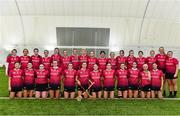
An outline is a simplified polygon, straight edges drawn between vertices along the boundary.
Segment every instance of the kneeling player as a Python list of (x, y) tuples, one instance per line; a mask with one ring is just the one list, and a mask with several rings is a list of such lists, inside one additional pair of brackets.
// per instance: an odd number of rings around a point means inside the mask
[(23, 72), (20, 68), (20, 64), (19, 62), (15, 62), (14, 66), (15, 68), (10, 71), (9, 76), (9, 84), (10, 98), (12, 99), (16, 96), (19, 98), (23, 97), (22, 96), (23, 82)]
[(119, 94), (124, 96), (123, 97), (123, 98), (127, 98), (128, 83), (128, 71), (125, 69), (126, 67), (124, 63), (123, 62), (120, 66), (120, 70), (117, 70), (116, 74), (118, 85), (117, 83), (118, 92), (118, 96)]
[[(82, 64), (82, 68), (79, 70), (78, 70), (76, 78), (76, 81), (78, 85), (78, 96), (82, 96), (82, 92), (88, 89), (89, 81), (89, 70), (87, 68), (87, 63), (85, 62), (83, 63)], [(84, 94), (84, 98), (87, 98), (89, 96), (85, 95)]]
[(71, 63), (68, 64), (68, 70), (67, 68), (64, 72), (64, 76), (63, 80), (64, 84), (64, 98), (67, 99), (67, 98), (71, 98), (71, 99), (75, 97), (75, 82), (76, 74), (76, 70), (73, 69), (73, 64)]
[(102, 94), (102, 90), (101, 81), (102, 80), (101, 73), (98, 69), (98, 65), (96, 64), (94, 64), (93, 69), (94, 70), (90, 72), (90, 80), (95, 83), (92, 87), (91, 91), (92, 93), (93, 98), (97, 98), (98, 95), (98, 98), (101, 98)]
[(62, 72), (62, 68), (59, 68), (58, 65), (58, 61), (53, 61), (52, 66), (50, 69), (50, 80), (49, 85), (50, 89), (49, 93), (50, 91), (50, 98), (57, 98), (55, 99), (59, 98), (60, 94), (60, 91), (59, 87), (60, 89), (61, 76)]
[(110, 98), (114, 98), (114, 93), (115, 81), (114, 76), (115, 78), (115, 71), (111, 69), (111, 65), (109, 62), (106, 66), (106, 70), (103, 71), (103, 79), (104, 93), (104, 98), (107, 99), (108, 97), (109, 92), (110, 94)]
[(151, 92), (152, 98), (155, 98), (155, 92), (159, 93), (158, 94), (158, 98), (162, 98), (162, 94), (163, 82), (163, 72), (161, 70), (157, 69), (157, 64), (155, 63), (153, 63), (152, 68), (153, 66), (153, 70), (151, 72)]
[(137, 68), (137, 63), (135, 62), (133, 62), (133, 64), (132, 68), (128, 70), (128, 79), (129, 83), (128, 81), (129, 85), (129, 98), (133, 98), (131, 97), (137, 98), (138, 96), (139, 81), (139, 72), (140, 72)]
[(36, 87), (35, 91), (36, 89), (35, 97), (38, 98), (42, 97), (43, 98), (47, 98), (48, 83), (49, 72), (48, 71), (44, 69), (44, 65), (42, 64), (41, 63), (38, 70), (36, 70), (36, 78), (35, 81)]
[(141, 80), (140, 78), (141, 84), (141, 98), (145, 98), (145, 96), (148, 98), (152, 97), (151, 96), (151, 90), (150, 92), (151, 88), (151, 74), (149, 70), (148, 69), (148, 65), (146, 64), (143, 65), (143, 70), (140, 74), (140, 76)]
[(24, 70), (24, 94), (23, 95), (24, 97), (28, 97), (29, 95), (29, 97), (33, 97), (34, 87), (35, 83), (34, 85), (35, 77), (35, 72), (32, 67), (33, 67), (32, 63), (28, 63), (27, 67), (28, 68)]

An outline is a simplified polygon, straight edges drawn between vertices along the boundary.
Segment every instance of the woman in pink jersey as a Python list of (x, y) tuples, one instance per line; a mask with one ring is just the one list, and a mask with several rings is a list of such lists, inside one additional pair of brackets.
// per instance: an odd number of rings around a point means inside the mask
[(136, 62), (136, 59), (134, 55), (134, 50), (130, 50), (129, 52), (129, 56), (127, 58), (127, 68), (130, 69), (132, 68), (133, 62)]
[(10, 98), (12, 99), (16, 96), (19, 98), (23, 97), (22, 96), (23, 83), (24, 73), (23, 75), (23, 70), (20, 69), (20, 64), (19, 62), (15, 62), (14, 65), (14, 69), (11, 70), (9, 74), (9, 84)]
[(28, 97), (33, 97), (33, 95), (35, 84), (35, 71), (34, 70), (31, 62), (29, 62), (26, 69), (24, 71), (24, 90), (23, 95), (25, 98)]
[(24, 49), (23, 52), (23, 56), (20, 56), (21, 69), (24, 70), (28, 67), (27, 66), (31, 59), (32, 58), (28, 55), (29, 53), (28, 49)]
[[(177, 84), (178, 73), (179, 65), (179, 61), (175, 58), (173, 57), (173, 53), (172, 51), (168, 51), (167, 54), (168, 58), (167, 56), (166, 62), (166, 66), (165, 64), (166, 70), (166, 75), (165, 73), (166, 77), (167, 81), (168, 79), (169, 91), (169, 97), (176, 97), (177, 91), (177, 87), (178, 89)], [(173, 93), (174, 91), (174, 95)]]

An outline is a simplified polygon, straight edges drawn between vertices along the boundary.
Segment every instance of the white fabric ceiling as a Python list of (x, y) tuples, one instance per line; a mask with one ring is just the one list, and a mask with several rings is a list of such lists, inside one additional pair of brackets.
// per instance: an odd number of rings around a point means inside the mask
[[(30, 15), (37, 16), (35, 15), (56, 16), (86, 16), (105, 17), (133, 17), (140, 18), (143, 16), (148, 0), (16, 0), (22, 15)], [(180, 0), (150, 0), (150, 2), (147, 9), (146, 18), (169, 20), (178, 21), (180, 17), (180, 5)], [(0, 15), (19, 15), (17, 9), (17, 7), (15, 3), (15, 0), (0, 0)]]

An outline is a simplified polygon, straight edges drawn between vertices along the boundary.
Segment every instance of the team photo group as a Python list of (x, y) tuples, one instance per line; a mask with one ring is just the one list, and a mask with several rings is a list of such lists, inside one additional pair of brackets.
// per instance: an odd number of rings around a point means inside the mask
[(138, 56), (136, 57), (133, 50), (131, 50), (126, 54), (124, 50), (120, 50), (117, 57), (113, 51), (108, 54), (104, 51), (100, 51), (97, 56), (93, 50), (89, 52), (85, 49), (77, 50), (79, 49), (72, 49), (72, 55), (68, 55), (68, 51), (63, 49), (62, 54), (60, 48), (55, 48), (53, 54), (49, 54), (49, 50), (43, 50), (44, 54), (40, 56), (38, 47), (33, 49), (33, 55), (29, 57), (29, 52), (27, 48), (20, 52), (24, 55), (20, 56), (17, 55), (17, 50), (13, 49), (10, 54), (7, 58), (8, 67), (7, 68), (7, 74), (9, 78), (9, 88), (8, 86), (10, 99), (17, 98), (50, 98), (54, 99), (63, 98), (68, 99), (79, 98), (81, 99), (92, 98), (96, 99), (101, 98), (107, 99), (108, 98), (122, 98), (126, 99), (137, 98), (160, 98), (166, 97), (175, 98), (177, 93), (177, 89), (178, 69), (179, 68), (178, 61), (173, 55), (172, 51), (165, 52), (164, 47), (160, 47), (157, 54), (154, 50), (150, 50), (148, 56), (144, 56), (143, 51), (138, 51)]

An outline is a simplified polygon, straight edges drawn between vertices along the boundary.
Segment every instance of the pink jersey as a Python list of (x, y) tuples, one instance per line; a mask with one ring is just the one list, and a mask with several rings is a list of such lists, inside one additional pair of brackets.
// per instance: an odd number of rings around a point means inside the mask
[(79, 68), (79, 60), (78, 55), (71, 55), (70, 58), (71, 63), (73, 64), (73, 68), (76, 70), (80, 69)]
[(161, 79), (163, 78), (163, 74), (162, 71), (157, 69), (158, 70), (152, 70), (151, 73), (151, 86), (154, 87), (161, 87)]
[(53, 54), (51, 57), (52, 62), (53, 61), (56, 60), (58, 63), (59, 68), (61, 65), (61, 55), (57, 54)]
[(8, 65), (8, 69), (9, 71), (15, 68), (14, 67), (15, 62), (20, 62), (20, 60), (19, 56), (13, 56), (11, 55), (7, 57), (7, 63), (10, 63)]
[(148, 76), (148, 73), (144, 71), (143, 71), (141, 72), (140, 73), (141, 83), (141, 87), (145, 87), (146, 86), (151, 85), (151, 81)]
[(133, 62), (136, 62), (136, 58), (134, 57), (132, 57), (128, 56), (127, 59), (127, 67), (128, 69), (132, 68)]
[(154, 69), (152, 67), (153, 63), (156, 63), (157, 62), (156, 57), (148, 57), (146, 58), (146, 62), (148, 65), (148, 69), (150, 70)]
[(51, 65), (51, 57), (43, 57), (42, 60), (42, 64), (43, 64), (45, 69), (48, 70), (50, 69)]
[(24, 84), (27, 85), (33, 85), (35, 82), (35, 71), (32, 69), (25, 69), (24, 72)]
[(88, 60), (88, 68), (91, 72), (93, 69), (94, 64), (98, 63), (97, 62), (97, 58), (93, 57), (89, 57)]
[(72, 69), (74, 70), (70, 70), (66, 69), (64, 72), (64, 86), (73, 87), (75, 87), (75, 82), (76, 72), (77, 74), (76, 70)]
[(164, 70), (165, 69), (166, 61), (167, 56), (164, 54), (158, 54), (155, 56), (157, 60), (157, 64), (159, 69)]
[(128, 70), (128, 77), (129, 85), (133, 85), (138, 86), (139, 84), (139, 74), (140, 72), (137, 68), (135, 69), (132, 68)]
[(115, 58), (111, 59), (113, 58), (109, 58), (108, 61), (108, 63), (110, 63), (112, 67), (113, 70), (116, 70), (117, 66), (116, 68), (117, 60)]
[(92, 86), (96, 88), (101, 87), (101, 77), (102, 75), (100, 71), (96, 72), (95, 71), (91, 71), (90, 74), (90, 79), (93, 83), (94, 82), (96, 83)]
[(144, 57), (138, 57), (137, 59), (136, 57), (137, 66), (139, 70), (142, 70), (143, 68), (143, 66), (146, 62), (146, 58)]
[(120, 69), (120, 66), (123, 62), (126, 66), (127, 62), (127, 57), (123, 56), (124, 57), (118, 56), (116, 57), (117, 63), (117, 69)]
[(89, 79), (89, 70), (80, 69), (80, 71), (79, 69), (77, 73), (78, 79), (82, 85), (88, 85)]
[(104, 70), (103, 72), (104, 82), (104, 86), (107, 87), (113, 87), (115, 84), (114, 80), (115, 72), (114, 70)]
[(81, 67), (83, 62), (87, 62), (86, 63), (88, 62), (88, 58), (89, 58), (87, 55), (83, 56), (84, 55), (80, 55), (79, 58), (79, 66)]
[(180, 64), (179, 63), (177, 59), (175, 58), (167, 58), (166, 61), (166, 66), (165, 64), (166, 68), (166, 72), (174, 74), (176, 71), (176, 65)]
[(36, 70), (36, 76), (35, 83), (38, 84), (48, 84), (48, 82), (49, 72), (46, 70)]
[(31, 57), (31, 61), (34, 69), (39, 69), (39, 64), (40, 66), (42, 58), (39, 54), (38, 56), (32, 55)]
[(23, 70), (19, 69), (12, 69), (9, 74), (9, 76), (11, 80), (11, 87), (22, 87), (23, 85), (23, 79), (24, 73), (23, 75)]
[(61, 58), (62, 68), (63, 70), (67, 69), (68, 65), (69, 64), (71, 60), (70, 57), (66, 56), (67, 57), (63, 56)]
[(125, 70), (119, 69), (121, 70), (117, 70), (116, 73), (118, 83), (118, 87), (127, 87), (128, 85), (128, 72), (129, 71)]
[(59, 85), (61, 80), (62, 70), (62, 68), (56, 67), (58, 68), (51, 67), (50, 70), (50, 82), (48, 83), (52, 84), (56, 84)]
[(26, 69), (29, 62), (30, 62), (31, 58), (30, 56), (20, 56), (21, 69), (24, 70)]
[(102, 71), (106, 69), (107, 60), (109, 59), (106, 58), (98, 58), (97, 61), (98, 65), (100, 70)]

